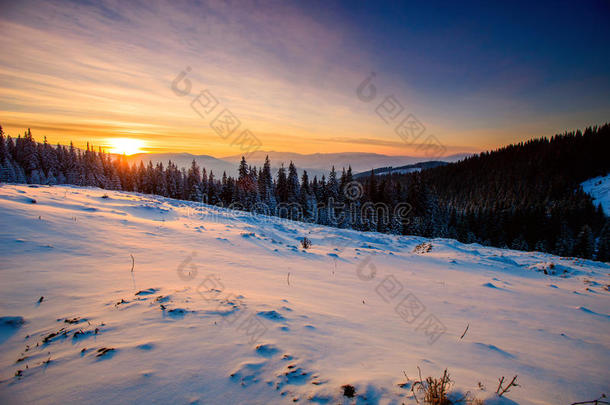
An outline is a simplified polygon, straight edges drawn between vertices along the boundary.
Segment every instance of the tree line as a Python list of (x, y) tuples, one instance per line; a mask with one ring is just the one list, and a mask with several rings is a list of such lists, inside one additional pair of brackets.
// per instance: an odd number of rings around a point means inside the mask
[(101, 149), (96, 150), (88, 144), (85, 150), (59, 144), (53, 146), (48, 143), (45, 137), (42, 143), (36, 142), (29, 129), (15, 139), (4, 135), (0, 126), (0, 182), (44, 184), (50, 185), (63, 184), (98, 187), (111, 190), (133, 191), (198, 202), (337, 227), (371, 231), (402, 233), (402, 223), (407, 220), (408, 204), (399, 202), (406, 198), (406, 191), (399, 188), (387, 199), (388, 205), (367, 204), (360, 186), (355, 187), (356, 193), (352, 196), (344, 194), (349, 185), (359, 185), (353, 178), (351, 166), (338, 173), (333, 166), (328, 176), (310, 178), (305, 170), (300, 177), (294, 162), (280, 168), (273, 174), (268, 156), (262, 167), (248, 165), (244, 157), (240, 163), (237, 177), (232, 177), (223, 172), (221, 176), (198, 166), (194, 160), (189, 168), (179, 168), (174, 162), (162, 163), (142, 162), (129, 164), (124, 156), (112, 156)]
[(377, 175), (372, 170), (369, 176), (354, 181), (351, 166), (338, 172), (333, 167), (328, 176), (310, 178), (305, 170), (300, 177), (293, 162), (273, 173), (269, 159), (259, 168), (250, 165), (242, 158), (236, 178), (225, 174), (218, 176), (193, 162), (189, 168), (180, 168), (174, 163), (128, 163), (124, 156), (113, 157), (99, 147), (97, 151), (88, 144), (85, 150), (63, 145), (50, 146), (45, 137), (42, 143), (36, 142), (29, 130), (15, 138), (5, 136), (0, 126), (0, 182), (46, 184), (70, 184), (153, 194), (178, 199), (194, 201), (336, 227), (396, 234), (454, 238), (464, 242), (526, 250), (537, 250), (561, 255), (610, 260), (610, 221), (579, 185), (582, 181), (608, 172), (608, 164), (603, 152), (609, 150), (610, 126), (606, 125), (512, 145), (490, 152), (485, 152), (456, 163), (406, 174)]

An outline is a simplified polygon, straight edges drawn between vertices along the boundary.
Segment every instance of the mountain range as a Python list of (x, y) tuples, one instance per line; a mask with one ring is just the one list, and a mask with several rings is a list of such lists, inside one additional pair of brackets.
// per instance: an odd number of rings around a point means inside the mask
[[(327, 175), (333, 165), (338, 171), (351, 165), (353, 173), (366, 172), (377, 168), (400, 167), (428, 161), (425, 157), (403, 156), (394, 156), (372, 153), (351, 152), (341, 153), (326, 153), (304, 154), (289, 152), (257, 151), (248, 156), (247, 161), (249, 165), (261, 167), (265, 161), (265, 157), (269, 156), (274, 174), (281, 165), (288, 166), (291, 161), (296, 165), (300, 175), (306, 169), (310, 177)], [(186, 153), (171, 153), (149, 154), (144, 153), (127, 156), (128, 162), (132, 163), (142, 161), (146, 164), (151, 161), (155, 164), (160, 162), (165, 165), (170, 160), (180, 167), (189, 167), (194, 159), (201, 168), (205, 167), (208, 173), (211, 169), (218, 178), (224, 172), (232, 176), (236, 176), (238, 167), (243, 155), (239, 154), (218, 158), (207, 155), (197, 155)], [(455, 162), (461, 160), (471, 155), (463, 153), (448, 156), (443, 158), (443, 162)]]

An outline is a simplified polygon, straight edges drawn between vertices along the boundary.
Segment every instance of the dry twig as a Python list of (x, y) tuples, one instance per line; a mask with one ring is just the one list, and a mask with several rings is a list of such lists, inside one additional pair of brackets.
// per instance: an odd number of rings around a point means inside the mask
[(469, 324), (467, 324), (467, 326), (465, 330), (462, 335), (461, 334), (460, 340), (463, 339), (463, 338), (466, 334), (469, 328)]
[(516, 387), (520, 386), (516, 383), (517, 375), (515, 375), (509, 384), (505, 387), (503, 387), (504, 379), (506, 377), (502, 376), (499, 380), (499, 385), (497, 389), (496, 394), (501, 397), (503, 394), (508, 392), (511, 390), (509, 390), (512, 386)]

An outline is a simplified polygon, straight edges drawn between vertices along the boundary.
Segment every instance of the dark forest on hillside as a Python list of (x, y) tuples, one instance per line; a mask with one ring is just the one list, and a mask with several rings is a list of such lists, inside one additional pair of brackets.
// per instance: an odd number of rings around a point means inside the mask
[(610, 125), (601, 126), (554, 136), (550, 138), (540, 138), (504, 147), (492, 152), (485, 152), (456, 163), (404, 175), (391, 175), (391, 182), (401, 184), (412, 191), (409, 201), (414, 207), (414, 216), (422, 221), (419, 228), (411, 229), (414, 233), (430, 236), (445, 236), (469, 243), (475, 242), (494, 246), (551, 252), (563, 256), (594, 257), (597, 245), (597, 259), (609, 261), (608, 250), (609, 224), (600, 206), (595, 207), (590, 196), (581, 191), (580, 183), (590, 178), (607, 174), (610, 169), (610, 160), (606, 155), (610, 147)]
[[(333, 167), (328, 177), (310, 179), (305, 171), (300, 180), (294, 163), (272, 175), (269, 158), (261, 168), (251, 167), (242, 158), (237, 178), (208, 172), (193, 163), (190, 168), (178, 168), (174, 163), (129, 165), (123, 157), (113, 158), (106, 152), (88, 147), (83, 152), (75, 147), (36, 142), (30, 130), (14, 139), (0, 131), (0, 181), (39, 184), (70, 184), (155, 194), (171, 198), (195, 201), (336, 227), (410, 235), (454, 238), (463, 242), (518, 249), (543, 251), (565, 256), (575, 256), (610, 261), (610, 221), (579, 185), (584, 180), (609, 173), (610, 161), (605, 154), (610, 148), (610, 125), (601, 126), (507, 146), (492, 152), (486, 152), (459, 162), (407, 174), (371, 175), (354, 180), (350, 167), (337, 173)], [(363, 186), (354, 187), (355, 181)]]

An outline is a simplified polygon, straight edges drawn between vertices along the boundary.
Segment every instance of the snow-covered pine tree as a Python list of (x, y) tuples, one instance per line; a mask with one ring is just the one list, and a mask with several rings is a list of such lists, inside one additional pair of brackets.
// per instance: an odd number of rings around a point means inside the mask
[(266, 210), (269, 215), (274, 215), (276, 208), (277, 204), (273, 187), (273, 178), (271, 172), (271, 164), (268, 155), (267, 155), (260, 175), (258, 180), (259, 192), (261, 198), (261, 202), (266, 206)]
[(8, 153), (5, 141), (5, 138), (3, 130), (1, 124), (0, 127), (0, 164), (6, 160), (8, 159)]
[(306, 170), (304, 170), (301, 179), (299, 199), (299, 204), (301, 208), (303, 215), (303, 220), (306, 222), (315, 222), (317, 218), (316, 217), (316, 209), (317, 203), (314, 195), (311, 189), (311, 184), (310, 186), (308, 175)]
[(286, 203), (288, 199), (288, 195), (287, 182), (286, 173), (283, 163), (278, 170), (277, 176), (276, 189), (277, 201), (280, 203)]
[(202, 198), (202, 193), (200, 188), (201, 180), (200, 169), (194, 159), (193, 160), (191, 166), (188, 171), (187, 184), (188, 199), (192, 201), (196, 201), (200, 202)]
[(337, 226), (340, 218), (340, 210), (336, 206), (339, 200), (339, 184), (334, 166), (332, 166), (326, 186), (326, 196), (327, 200), (325, 202), (326, 206), (326, 210), (327, 224), (331, 226)]
[(218, 185), (213, 172), (211, 169), (208, 178), (208, 203), (213, 205), (217, 204), (219, 200), (218, 193), (219, 193), (218, 189)]

